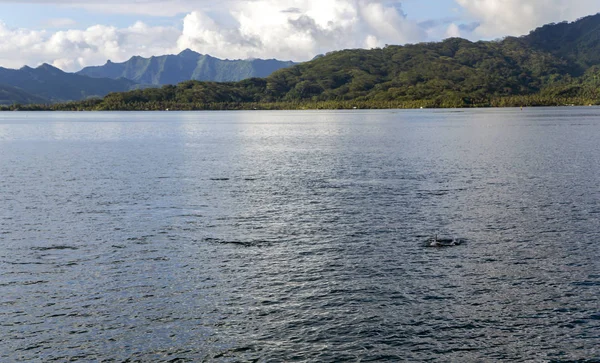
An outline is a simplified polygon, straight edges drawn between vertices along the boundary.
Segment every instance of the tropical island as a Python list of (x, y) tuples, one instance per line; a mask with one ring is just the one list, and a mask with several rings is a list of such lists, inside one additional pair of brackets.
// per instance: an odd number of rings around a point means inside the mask
[(188, 80), (172, 85), (136, 89), (123, 92), (112, 92), (101, 98), (91, 98), (79, 101), (48, 104), (34, 103), (3, 106), (3, 110), (204, 110), (276, 109), (431, 108), (585, 105), (600, 105), (600, 14), (583, 18), (571, 23), (565, 22), (543, 26), (522, 37), (507, 37), (501, 40), (472, 42), (461, 38), (450, 38), (440, 42), (413, 44), (401, 46), (393, 45), (371, 50), (355, 49), (331, 52), (307, 62), (280, 69), (263, 78), (250, 78), (235, 82), (223, 82)]

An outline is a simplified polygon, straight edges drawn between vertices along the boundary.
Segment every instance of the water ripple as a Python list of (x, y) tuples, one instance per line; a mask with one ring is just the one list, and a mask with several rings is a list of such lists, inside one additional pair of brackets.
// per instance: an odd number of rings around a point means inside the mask
[[(36, 114), (36, 130), (9, 123), (0, 146), (0, 305), (0, 361), (151, 361), (164, 362), (315, 361), (446, 361), (455, 362), (503, 361), (538, 362), (600, 361), (600, 316), (597, 300), (600, 288), (598, 203), (600, 112), (573, 108), (547, 111), (469, 110), (462, 112), (400, 112), (180, 113), (167, 116), (153, 113)], [(436, 235), (466, 242), (450, 248), (428, 248), (423, 242)]]

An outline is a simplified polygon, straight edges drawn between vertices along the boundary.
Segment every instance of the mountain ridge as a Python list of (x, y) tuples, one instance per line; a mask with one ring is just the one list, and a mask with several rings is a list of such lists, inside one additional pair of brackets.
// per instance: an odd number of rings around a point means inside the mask
[(104, 65), (86, 67), (75, 73), (92, 77), (103, 77), (115, 79), (120, 77), (131, 80), (137, 83), (158, 86), (169, 84), (175, 84), (189, 80), (211, 81), (222, 82), (238, 81), (249, 78), (258, 77), (265, 77), (277, 70), (297, 64), (290, 61), (281, 61), (274, 59), (223, 60), (212, 56), (198, 53), (189, 49), (186, 49), (177, 54), (171, 54), (146, 58), (139, 56), (134, 56), (124, 62), (116, 63), (109, 60)]
[(47, 100), (49, 102), (61, 102), (73, 100), (80, 100), (92, 97), (102, 97), (111, 92), (127, 91), (131, 89), (135, 86), (134, 82), (128, 80), (99, 79), (95, 79), (80, 75), (65, 72), (51, 65), (45, 63), (35, 68), (24, 66), (17, 70), (0, 67), (0, 83), (20, 90), (36, 98)]
[(133, 56), (127, 62), (117, 63), (108, 60), (104, 66), (87, 67), (80, 71), (73, 73), (65, 72), (49, 64), (44, 63), (34, 68), (26, 65), (18, 69), (11, 69), (0, 67), (0, 82), (4, 87), (2, 91), (2, 104), (19, 103), (52, 103), (83, 100), (89, 98), (102, 97), (112, 92), (121, 92), (183, 82), (192, 79), (225, 81), (232, 77), (247, 78), (256, 74), (269, 75), (275, 69), (289, 66), (295, 63), (275, 60), (244, 60), (224, 61), (209, 55), (203, 55), (187, 49), (176, 55), (154, 56), (147, 58)]

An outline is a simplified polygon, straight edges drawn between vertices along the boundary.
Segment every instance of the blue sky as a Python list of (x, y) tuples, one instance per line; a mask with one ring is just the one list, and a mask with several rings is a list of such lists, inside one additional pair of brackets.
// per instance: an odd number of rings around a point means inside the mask
[(119, 27), (126, 27), (138, 21), (142, 21), (155, 25), (163, 25), (167, 24), (176, 25), (181, 22), (177, 17), (167, 16), (151, 16), (140, 14), (116, 14), (92, 11), (82, 8), (53, 4), (19, 3), (14, 3), (0, 2), (0, 20), (10, 27), (34, 29), (40, 30), (48, 28), (49, 23), (57, 19), (69, 19), (73, 21), (73, 24), (58, 28), (67, 29), (71, 27), (84, 28), (98, 24), (112, 25)]
[[(177, 26), (181, 21), (181, 16), (173, 15), (164, 16), (148, 15), (136, 13), (118, 13), (91, 11), (80, 7), (58, 2), (47, 1), (36, 2), (0, 1), (0, 21), (11, 27), (35, 29), (47, 29), (49, 23), (56, 19), (71, 19), (77, 27), (83, 28), (98, 24), (113, 25), (119, 27), (126, 27), (138, 21), (142, 21), (150, 25), (172, 25)], [(424, 1), (406, 0), (401, 2), (404, 13), (408, 16), (418, 21), (425, 21), (433, 19), (442, 19), (460, 14), (461, 9), (454, 0), (434, 0)], [(185, 14), (184, 10), (177, 15)], [(62, 28), (66, 30), (67, 26)]]
[(458, 36), (472, 40), (493, 39), (509, 35), (522, 35), (545, 23), (571, 20), (600, 12), (600, 0), (310, 0), (30, 0), (0, 0), (0, 67), (16, 68), (25, 65), (36, 66), (42, 63), (49, 63), (70, 72), (89, 65), (103, 64), (109, 59), (117, 62), (126, 60), (135, 55), (146, 56), (177, 53), (186, 48), (223, 58), (275, 58), (288, 60), (303, 61), (328, 51), (346, 48), (369, 48), (392, 44), (400, 44), (439, 40), (452, 36)]

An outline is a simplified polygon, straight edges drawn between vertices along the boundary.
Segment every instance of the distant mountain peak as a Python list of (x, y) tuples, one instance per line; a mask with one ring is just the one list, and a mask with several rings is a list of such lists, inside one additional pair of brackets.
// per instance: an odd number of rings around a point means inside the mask
[(3, 88), (10, 94), (5, 103), (13, 100), (25, 103), (48, 103), (61, 101), (80, 100), (90, 97), (101, 97), (112, 92), (128, 91), (136, 84), (129, 80), (116, 80), (105, 78), (101, 79), (88, 77), (65, 72), (52, 65), (45, 63), (33, 68), (25, 66), (17, 70), (0, 70), (0, 79), (4, 86), (9, 86), (14, 88)]
[(265, 77), (277, 70), (294, 65), (292, 61), (279, 61), (274, 59), (266, 60), (257, 59), (249, 60), (224, 60), (207, 55), (201, 54), (190, 49), (186, 49), (177, 54), (172, 54), (160, 56), (152, 56), (148, 58), (134, 56), (126, 62), (118, 63), (108, 63), (103, 66), (87, 67), (76, 73), (97, 78), (107, 77), (113, 79), (125, 78), (138, 83), (148, 85), (158, 85), (175, 84), (189, 80), (194, 80), (224, 82), (238, 81), (243, 79), (259, 77)]
[(183, 57), (188, 57), (192, 56), (196, 57), (201, 55), (201, 54), (192, 50), (188, 48), (186, 48), (186, 49), (182, 51), (177, 55)]
[(47, 63), (44, 63), (42, 64), (35, 69), (42, 69), (47, 70), (58, 71), (63, 72), (58, 68), (53, 66)]

